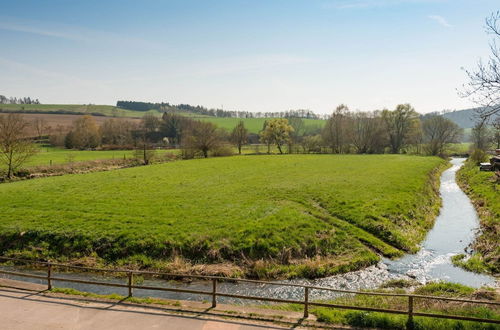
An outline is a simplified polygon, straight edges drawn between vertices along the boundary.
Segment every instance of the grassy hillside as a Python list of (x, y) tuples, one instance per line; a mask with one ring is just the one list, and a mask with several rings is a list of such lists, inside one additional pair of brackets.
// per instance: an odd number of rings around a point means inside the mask
[(492, 172), (481, 172), (473, 162), (468, 161), (457, 173), (458, 182), (473, 201), (475, 206), (479, 213), (482, 231), (476, 240), (473, 247), (475, 252), (472, 257), (465, 262), (456, 257), (454, 261), (470, 270), (480, 272), (488, 271), (493, 273), (500, 274), (500, 235), (500, 197), (499, 184), (495, 182), (495, 174)]
[[(194, 118), (205, 121), (208, 121), (213, 123), (220, 127), (225, 129), (229, 131), (233, 129), (240, 121), (244, 122), (245, 126), (249, 131), (251, 133), (259, 133), (263, 128), (264, 122), (269, 119), (263, 118), (242, 118), (210, 117), (195, 117)], [(326, 122), (325, 120), (313, 119), (303, 119), (306, 127), (308, 129), (322, 128)]]
[(112, 263), (156, 267), (160, 259), (165, 267), (181, 258), (192, 263), (211, 263), (230, 262), (233, 275), (265, 277), (321, 276), (366, 266), (377, 261), (376, 251), (388, 256), (398, 256), (404, 251), (416, 251), (418, 243), (432, 224), (439, 202), (432, 172), (445, 161), (437, 158), (393, 155), (351, 156), (311, 155), (287, 155), (283, 156), (247, 156), (194, 160), (105, 172), (31, 180), (0, 185), (0, 215), (0, 254), (65, 260), (90, 256)]
[(0, 110), (4, 112), (21, 112), (28, 113), (32, 112), (35, 113), (39, 112), (48, 113), (52, 112), (57, 113), (72, 114), (70, 113), (85, 114), (99, 114), (105, 116), (128, 117), (136, 118), (144, 116), (144, 114), (149, 113), (160, 115), (160, 113), (156, 110), (152, 110), (144, 112), (142, 111), (136, 111), (123, 109), (108, 105), (96, 105), (50, 104), (0, 104)]
[[(141, 118), (146, 114), (151, 114), (161, 116), (161, 112), (157, 110), (142, 111), (138, 111), (123, 109), (114, 106), (106, 105), (76, 105), (56, 104), (52, 105), (48, 104), (0, 104), (0, 112), (47, 113), (42, 117), (55, 127), (55, 121), (60, 122), (59, 117), (55, 117), (53, 122), (50, 113), (54, 113), (54, 117), (58, 112), (61, 117), (61, 113), (66, 114), (98, 114), (103, 116), (114, 117)], [(250, 133), (257, 133), (262, 130), (263, 125), (266, 119), (262, 118), (230, 118), (205, 116), (184, 111), (177, 111), (180, 115), (191, 117), (195, 119), (212, 122), (227, 130), (231, 130), (237, 125), (240, 120), (244, 121), (246, 126)], [(305, 125), (310, 129), (324, 126), (325, 120), (304, 119)], [(69, 121), (67, 124), (70, 125)]]

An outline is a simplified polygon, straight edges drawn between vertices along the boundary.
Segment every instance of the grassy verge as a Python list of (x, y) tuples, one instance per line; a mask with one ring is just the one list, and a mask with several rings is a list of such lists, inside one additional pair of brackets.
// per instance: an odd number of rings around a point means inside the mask
[[(364, 327), (386, 329), (406, 329), (411, 326), (415, 329), (498, 329), (499, 325), (466, 321), (421, 317), (414, 317), (413, 324), (409, 325), (407, 315), (337, 309), (320, 307), (311, 307), (310, 312), (316, 316), (318, 321), (333, 324), (341, 324), (356, 327)], [(432, 300), (414, 299), (414, 311), (430, 313), (463, 316), (500, 320), (500, 311), (498, 307), (492, 306), (453, 302), (447, 302)], [(476, 289), (453, 283), (430, 283), (416, 288), (413, 293), (419, 295), (435, 296), (456, 297), (467, 299), (476, 299), (498, 301), (498, 296), (493, 289)], [(328, 301), (328, 303), (351, 306), (381, 308), (392, 309), (404, 311), (408, 309), (408, 299), (404, 297), (394, 297), (359, 295), (349, 295)], [(384, 285), (385, 289), (376, 290), (376, 292), (407, 293), (402, 287), (414, 286), (414, 283), (405, 283), (400, 282)], [(296, 311), (303, 310), (303, 305), (280, 305), (278, 309)], [(276, 308), (276, 306), (267, 306), (267, 308)]]
[(439, 176), (446, 162), (439, 158), (396, 155), (285, 155), (281, 156), (249, 156), (192, 160), (103, 172), (29, 180), (0, 185), (0, 211), (4, 218), (0, 225), (0, 254), (26, 258), (77, 262), (88, 265), (142, 269), (261, 278), (321, 277), (362, 268), (377, 262), (381, 256), (396, 257), (407, 251), (414, 252), (433, 223), (440, 206), (438, 191)]
[(462, 188), (472, 200), (480, 217), (481, 231), (472, 247), (474, 252), (471, 256), (461, 255), (455, 256), (452, 260), (455, 264), (469, 270), (477, 272), (488, 272), (498, 275), (500, 272), (500, 184), (495, 181), (495, 174), (492, 172), (481, 172), (475, 164), (468, 160), (463, 167), (457, 173), (457, 181)]

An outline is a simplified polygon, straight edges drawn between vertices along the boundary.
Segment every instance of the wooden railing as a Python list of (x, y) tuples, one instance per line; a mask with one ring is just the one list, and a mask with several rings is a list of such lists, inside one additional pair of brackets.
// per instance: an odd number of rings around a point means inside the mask
[[(414, 311), (414, 303), (416, 299), (467, 303), (494, 306), (500, 306), (500, 301), (475, 300), (437, 296), (360, 291), (336, 289), (332, 288), (286, 283), (214, 276), (188, 275), (179, 274), (121, 269), (107, 269), (76, 266), (72, 265), (4, 257), (0, 257), (1, 260), (19, 263), (29, 263), (38, 265), (46, 268), (47, 275), (40, 275), (0, 269), (0, 274), (46, 280), (48, 291), (53, 288), (52, 282), (57, 281), (127, 288), (129, 297), (133, 296), (133, 289), (153, 290), (211, 296), (212, 307), (217, 307), (217, 297), (224, 297), (280, 303), (297, 304), (304, 305), (303, 314), (306, 319), (309, 315), (309, 307), (313, 306), (353, 310), (399, 314), (406, 314), (408, 318), (408, 324), (412, 324), (414, 316), (439, 318), (500, 324), (500, 320), (456, 315), (428, 313)], [(310, 301), (310, 292), (313, 290), (331, 291), (346, 294), (354, 294), (376, 296), (403, 297), (407, 299), (407, 309), (403, 310), (345, 305)], [(304, 293), (304, 300), (298, 300), (274, 298), (226, 293), (217, 290), (218, 282), (234, 282), (251, 283), (302, 288)], [(207, 291), (178, 288), (138, 285), (134, 284), (134, 275), (142, 275), (161, 276), (169, 278), (182, 279), (188, 278), (208, 281), (212, 281), (212, 290)], [(127, 275), (127, 284), (104, 282), (61, 277), (54, 275), (54, 267), (74, 269), (85, 271), (111, 273), (122, 273)]]

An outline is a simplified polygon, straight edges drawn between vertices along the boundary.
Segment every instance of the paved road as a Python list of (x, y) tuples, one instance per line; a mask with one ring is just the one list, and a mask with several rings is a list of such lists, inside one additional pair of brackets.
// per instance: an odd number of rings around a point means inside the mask
[(10, 288), (0, 287), (0, 329), (12, 330), (25, 329), (35, 330), (42, 329), (90, 329), (94, 330), (109, 329), (118, 329), (122, 330), (135, 329), (201, 329), (205, 330), (214, 329), (244, 329), (253, 330), (274, 328), (278, 329), (282, 328), (253, 324), (249, 321), (208, 319), (204, 316), (186, 316), (168, 312), (164, 310), (145, 307), (126, 306), (116, 303), (92, 301), (81, 301), (69, 298), (45, 296), (33, 291), (29, 291)]

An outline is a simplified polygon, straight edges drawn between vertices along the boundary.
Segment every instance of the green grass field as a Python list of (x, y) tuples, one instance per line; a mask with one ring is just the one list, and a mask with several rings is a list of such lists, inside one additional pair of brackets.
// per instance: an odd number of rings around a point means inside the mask
[[(215, 124), (219, 127), (230, 131), (240, 122), (238, 121), (243, 121), (246, 127), (250, 133), (259, 133), (263, 128), (265, 121), (270, 119), (262, 118), (228, 118), (206, 117), (195, 117), (194, 118), (205, 121), (211, 122)], [(326, 121), (317, 119), (303, 119), (306, 129), (312, 130), (316, 128), (321, 128), (325, 125)]]
[[(101, 151), (81, 150), (77, 150), (49, 147), (41, 147), (35, 155), (26, 162), (25, 167), (40, 166), (44, 166), (64, 164), (71, 162), (79, 162), (110, 159), (129, 159), (134, 157), (134, 150), (111, 150)], [(157, 156), (161, 156), (166, 153), (177, 153), (179, 150), (156, 150)]]
[(0, 185), (0, 215), (0, 254), (64, 260), (93, 256), (106, 263), (154, 267), (159, 259), (166, 264), (180, 257), (193, 264), (230, 263), (241, 270), (234, 274), (265, 278), (269, 277), (321, 276), (360, 268), (377, 262), (379, 253), (388, 256), (399, 256), (404, 251), (416, 251), (418, 244), (432, 224), (440, 203), (436, 189), (438, 170), (445, 162), (439, 158), (396, 155), (276, 155), (272, 156), (247, 156), (193, 160), (104, 172), (29, 180)]

